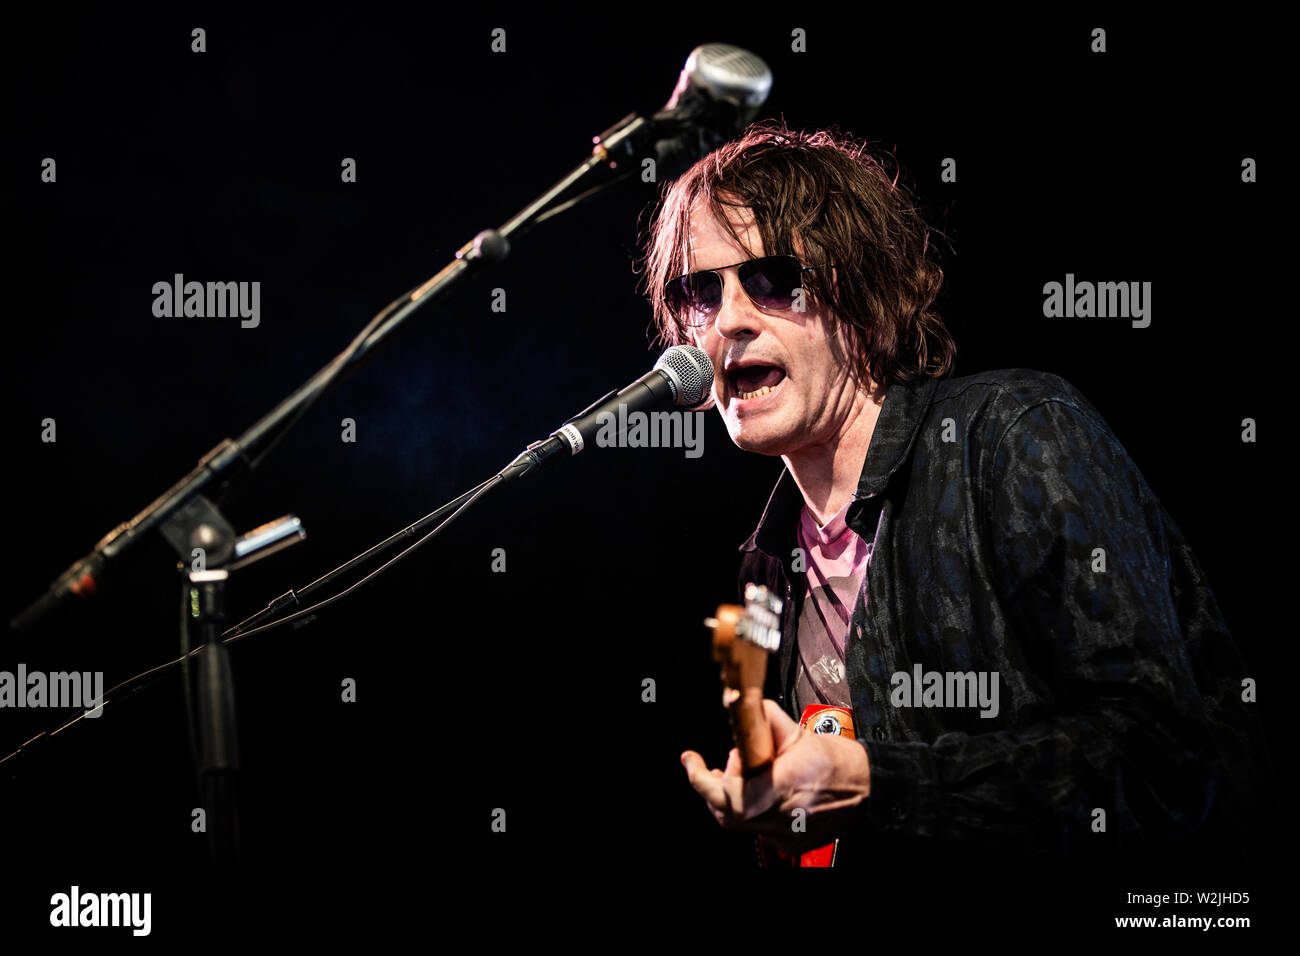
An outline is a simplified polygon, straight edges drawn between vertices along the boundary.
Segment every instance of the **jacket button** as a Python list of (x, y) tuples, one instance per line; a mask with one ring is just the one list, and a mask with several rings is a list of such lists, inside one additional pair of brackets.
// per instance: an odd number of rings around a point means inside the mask
[(892, 816), (897, 821), (902, 821), (906, 819), (907, 813), (904, 807), (901, 805), (896, 804), (892, 809)]
[(886, 740), (886, 734), (882, 724), (876, 724), (873, 728), (873, 737), (878, 741), (882, 742)]

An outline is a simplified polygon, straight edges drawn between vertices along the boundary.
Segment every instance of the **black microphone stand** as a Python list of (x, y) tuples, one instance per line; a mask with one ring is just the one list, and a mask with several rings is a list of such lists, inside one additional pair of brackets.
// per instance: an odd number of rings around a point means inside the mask
[[(546, 207), (602, 166), (616, 167), (618, 162), (654, 140), (654, 124), (633, 114), (597, 138), (591, 155), (498, 229), (484, 230), (460, 248), (452, 261), (428, 280), (392, 302), (367, 324), (346, 349), (235, 440), (225, 439), (204, 456), (195, 468), (140, 512), (99, 541), (92, 552), (65, 571), (40, 598), (10, 621), (11, 631), (27, 632), (71, 599), (94, 595), (103, 576), (148, 533), (158, 529), (187, 563), (197, 547), (206, 555), (199, 568), (184, 574), (183, 593), (191, 609), (183, 636), (186, 653), (192, 628), (203, 638), (189, 719), (198, 723), (197, 739), (191, 734), (214, 862), (228, 862), (238, 855), (238, 820), (236, 809), (238, 754), (233, 685), (227, 649), (220, 638), (225, 612), (225, 592), (230, 570), (246, 561), (233, 561), (236, 542), (233, 529), (204, 493), (224, 489), (257, 466), (312, 404), (347, 371), (355, 367), (420, 308), (450, 291), (485, 266), (501, 264), (510, 252), (510, 237), (623, 181), (630, 173), (603, 183), (548, 212)], [(527, 472), (538, 462), (526, 452), (492, 485)]]

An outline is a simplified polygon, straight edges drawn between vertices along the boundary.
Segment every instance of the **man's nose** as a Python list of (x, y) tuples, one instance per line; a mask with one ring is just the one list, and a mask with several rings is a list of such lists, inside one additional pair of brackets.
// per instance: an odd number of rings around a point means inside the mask
[(718, 333), (725, 338), (736, 338), (757, 333), (757, 313), (733, 271), (723, 276), (723, 287), (722, 302), (715, 323)]

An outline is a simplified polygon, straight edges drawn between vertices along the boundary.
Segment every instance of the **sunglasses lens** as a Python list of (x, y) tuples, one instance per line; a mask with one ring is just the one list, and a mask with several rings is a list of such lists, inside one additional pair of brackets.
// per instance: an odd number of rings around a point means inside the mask
[(687, 324), (699, 324), (707, 321), (720, 310), (722, 299), (722, 285), (718, 275), (712, 272), (701, 272), (682, 276), (667, 283), (665, 287), (665, 300), (672, 313)]
[(801, 285), (801, 265), (795, 257), (777, 256), (752, 260), (741, 266), (738, 273), (744, 289), (753, 301), (761, 307), (774, 310), (789, 310)]

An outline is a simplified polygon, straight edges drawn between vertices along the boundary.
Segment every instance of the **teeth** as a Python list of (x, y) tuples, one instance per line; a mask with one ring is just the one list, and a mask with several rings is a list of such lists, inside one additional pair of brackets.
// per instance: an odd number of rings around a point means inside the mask
[(739, 396), (742, 400), (746, 400), (764, 395), (774, 390), (775, 387), (771, 386), (765, 386), (757, 390), (750, 392), (743, 392), (739, 393)]

